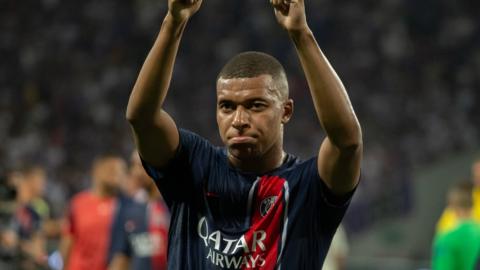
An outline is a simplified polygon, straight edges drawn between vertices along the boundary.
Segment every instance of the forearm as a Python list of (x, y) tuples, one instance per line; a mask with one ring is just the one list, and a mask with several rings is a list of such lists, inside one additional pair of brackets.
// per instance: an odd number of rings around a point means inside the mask
[(288, 32), (294, 44), (308, 83), (313, 100), (317, 116), (328, 137), (333, 144), (340, 148), (348, 148), (358, 146), (361, 142), (361, 129), (343, 84), (338, 76), (319, 47), (310, 29), (307, 28), (303, 30)]
[(168, 90), (179, 45), (187, 20), (175, 21), (169, 12), (163, 22), (157, 38), (142, 67), (130, 97), (127, 109), (127, 119), (132, 123), (144, 122), (148, 123), (154, 121), (156, 116), (160, 114), (163, 103)]

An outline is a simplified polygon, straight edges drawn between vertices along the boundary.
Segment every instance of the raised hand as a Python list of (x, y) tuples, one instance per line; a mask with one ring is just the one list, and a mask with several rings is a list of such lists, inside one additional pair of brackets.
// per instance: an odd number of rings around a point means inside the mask
[(201, 5), (202, 1), (203, 0), (168, 0), (168, 11), (169, 13), (175, 21), (183, 21), (188, 20), (191, 16), (197, 12)]
[(292, 32), (309, 29), (306, 20), (304, 0), (270, 0), (270, 2), (274, 8), (275, 15), (278, 22), (283, 28), (290, 32)]

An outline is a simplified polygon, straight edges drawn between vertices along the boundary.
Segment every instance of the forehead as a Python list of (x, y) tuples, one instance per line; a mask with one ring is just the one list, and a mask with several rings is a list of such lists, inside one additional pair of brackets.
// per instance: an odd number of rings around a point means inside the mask
[(252, 95), (267, 98), (273, 98), (274, 96), (278, 96), (278, 92), (275, 88), (271, 75), (260, 75), (260, 76), (249, 78), (231, 78), (229, 79), (219, 78), (217, 82), (217, 98), (227, 98), (225, 97), (233, 98), (237, 97), (250, 96)]

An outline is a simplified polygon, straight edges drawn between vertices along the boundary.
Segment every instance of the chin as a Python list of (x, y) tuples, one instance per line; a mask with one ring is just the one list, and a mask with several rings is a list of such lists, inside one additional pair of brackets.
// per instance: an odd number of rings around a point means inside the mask
[(244, 147), (229, 147), (229, 151), (230, 155), (231, 155), (237, 159), (242, 160), (244, 160), (255, 159), (259, 157), (259, 153), (257, 149), (251, 146), (246, 146)]

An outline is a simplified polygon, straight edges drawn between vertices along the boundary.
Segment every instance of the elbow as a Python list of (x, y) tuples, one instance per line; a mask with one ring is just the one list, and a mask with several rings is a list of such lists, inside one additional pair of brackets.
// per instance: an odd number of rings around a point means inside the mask
[(138, 121), (139, 118), (137, 113), (133, 112), (135, 111), (131, 109), (129, 105), (125, 113), (125, 117), (127, 121), (128, 121), (130, 125), (135, 125)]
[(137, 111), (130, 108), (127, 108), (125, 115), (126, 119), (130, 125), (130, 126), (135, 127), (137, 127), (143, 125), (148, 121), (148, 117), (147, 117), (142, 113)]
[(363, 148), (363, 137), (362, 133), (361, 128), (358, 122), (356, 122), (351, 128), (347, 130), (343, 130), (342, 135), (338, 136), (335, 137), (339, 138), (337, 140), (333, 140), (334, 144), (343, 152), (356, 152)]

